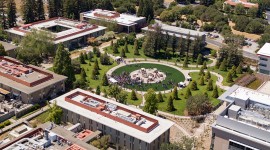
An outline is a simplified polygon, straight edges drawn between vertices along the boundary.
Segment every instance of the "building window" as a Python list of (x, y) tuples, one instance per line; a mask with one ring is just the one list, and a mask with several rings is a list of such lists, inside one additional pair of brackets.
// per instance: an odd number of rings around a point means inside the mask
[(259, 56), (260, 60), (267, 61), (269, 60), (266, 58), (260, 57)]
[(268, 65), (260, 63), (259, 65), (264, 67), (268, 67), (266, 66)]

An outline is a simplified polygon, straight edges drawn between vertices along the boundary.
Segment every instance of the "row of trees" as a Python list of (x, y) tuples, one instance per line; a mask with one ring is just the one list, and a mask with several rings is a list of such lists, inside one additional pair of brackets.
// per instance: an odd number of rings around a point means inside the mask
[(0, 5), (0, 14), (1, 26), (5, 29), (10, 28), (16, 26), (16, 5), (14, 1), (15, 0), (1, 0)]
[(174, 54), (178, 53), (178, 58), (180, 59), (184, 56), (189, 57), (187, 56), (192, 56), (194, 62), (203, 49), (204, 45), (200, 37), (195, 38), (195, 40), (191, 40), (190, 34), (188, 34), (186, 38), (181, 37), (179, 38), (175, 36), (176, 35), (170, 36), (168, 33), (163, 35), (162, 30), (160, 25), (156, 25), (154, 28), (154, 31), (149, 31), (146, 36), (142, 47), (143, 50), (145, 55), (150, 57), (157, 58), (170, 58), (172, 52), (172, 56), (177, 56)]
[(37, 21), (43, 20), (45, 19), (44, 8), (43, 0), (23, 0), (22, 3), (21, 9), (22, 11), (22, 17), (26, 24), (27, 23), (31, 23)]

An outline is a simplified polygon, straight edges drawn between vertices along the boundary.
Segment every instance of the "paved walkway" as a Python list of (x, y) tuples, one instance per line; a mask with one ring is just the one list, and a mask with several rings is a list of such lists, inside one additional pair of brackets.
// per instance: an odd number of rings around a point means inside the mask
[(19, 119), (15, 122), (8, 126), (7, 126), (0, 130), (0, 134), (4, 133), (11, 130), (16, 127), (19, 126), (25, 122), (26, 122), (32, 119), (41, 114), (49, 109), (50, 108), (46, 106), (42, 108), (38, 111), (26, 117)]

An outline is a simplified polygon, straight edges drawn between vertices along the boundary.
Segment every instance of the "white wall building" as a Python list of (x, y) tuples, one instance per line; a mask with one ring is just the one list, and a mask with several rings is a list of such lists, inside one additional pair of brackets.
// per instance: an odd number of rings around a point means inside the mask
[(84, 129), (88, 129), (92, 131), (100, 130), (104, 135), (111, 135), (111, 141), (116, 147), (116, 149), (139, 150), (155, 150), (159, 149), (161, 144), (169, 142), (170, 132), (170, 128), (174, 123), (168, 120), (146, 113), (138, 109), (130, 107), (125, 105), (103, 97), (81, 89), (76, 89), (55, 99), (57, 105), (63, 109), (63, 113), (62, 122), (69, 122), (75, 124), (80, 122)]
[(261, 73), (265, 74), (270, 75), (270, 43), (265, 43), (265, 45), (257, 52), (258, 58), (259, 56), (258, 72)]

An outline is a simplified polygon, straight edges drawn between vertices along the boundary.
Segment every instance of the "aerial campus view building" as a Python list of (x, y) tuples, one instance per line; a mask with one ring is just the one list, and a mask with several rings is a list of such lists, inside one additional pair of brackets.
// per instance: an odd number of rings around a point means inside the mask
[(245, 150), (265, 150), (270, 149), (270, 131), (269, 133), (270, 125), (270, 105), (269, 101), (270, 97), (269, 92), (269, 82), (258, 90), (253, 90), (243, 87), (236, 85), (233, 86), (227, 91), (220, 96), (219, 99), (227, 103), (226, 109), (217, 116), (217, 120), (212, 126), (212, 148), (215, 150), (228, 150), (226, 149), (234, 150), (238, 149)]
[(175, 35), (177, 37), (181, 37), (185, 39), (189, 36), (190, 36), (190, 39), (193, 40), (198, 37), (200, 37), (202, 43), (205, 43), (206, 39), (206, 34), (203, 32), (198, 31), (189, 29), (182, 28), (174, 26), (164, 24), (160, 24), (156, 23), (157, 24), (150, 25), (146, 27), (142, 28), (142, 30), (143, 32), (154, 31), (154, 30), (157, 26), (161, 26), (162, 34), (167, 34), (171, 36)]
[(253, 3), (247, 0), (226, 0), (224, 3), (224, 5), (229, 5), (233, 7), (235, 7), (237, 5), (242, 4), (245, 8), (249, 9), (247, 8), (252, 8), (253, 7), (258, 8), (259, 4), (258, 6), (258, 3)]
[(265, 43), (263, 47), (257, 52), (257, 54), (259, 58), (258, 71), (261, 73), (265, 74), (270, 75), (270, 43)]
[(168, 143), (169, 141), (170, 129), (173, 124), (171, 121), (163, 119), (136, 109), (103, 97), (81, 89), (75, 89), (53, 100), (59, 106), (63, 109), (63, 113), (62, 120), (64, 122), (76, 123), (80, 123), (83, 129), (88, 129), (94, 131), (98, 130), (102, 132), (103, 135), (111, 135), (111, 142), (115, 144), (117, 148), (135, 150), (155, 150), (159, 148), (162, 143)]
[(60, 75), (54, 73), (32, 65), (26, 65), (22, 63), (15, 59), (8, 57), (0, 57), (0, 95), (2, 100), (18, 100), (24, 103), (29, 104), (38, 103), (45, 100), (49, 97), (53, 98), (59, 93), (63, 93), (65, 90), (65, 81), (67, 77)]
[(146, 26), (146, 18), (144, 17), (138, 17), (134, 15), (129, 14), (119, 13), (115, 11), (104, 10), (100, 9), (97, 9), (81, 13), (80, 16), (81, 21), (89, 21), (93, 20), (98, 21), (105, 21), (109, 23), (116, 23), (118, 26), (118, 32), (127, 32), (127, 33), (139, 31), (142, 27)]
[(98, 26), (99, 25), (90, 24), (85, 22), (81, 22), (64, 18), (60, 17), (55, 17), (57, 18), (51, 18), (47, 20), (45, 20), (34, 22), (30, 24), (26, 24), (22, 26), (11, 28), (6, 30), (7, 33), (10, 39), (16, 39), (20, 41), (26, 34), (31, 32), (33, 30), (42, 30), (47, 31), (53, 34), (54, 36), (54, 44), (56, 44), (63, 43), (67, 48), (72, 49), (78, 47), (80, 47), (86, 45), (88, 37), (97, 37), (103, 35), (105, 32), (106, 27)]

